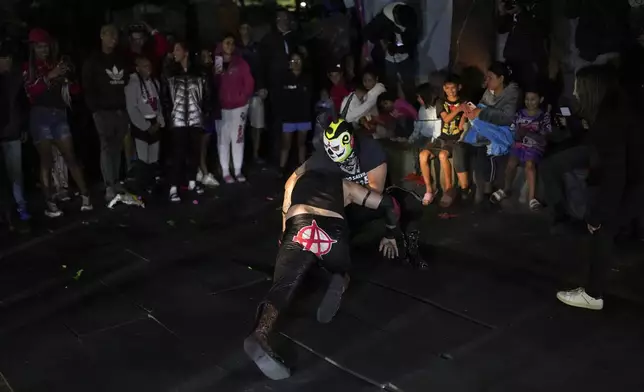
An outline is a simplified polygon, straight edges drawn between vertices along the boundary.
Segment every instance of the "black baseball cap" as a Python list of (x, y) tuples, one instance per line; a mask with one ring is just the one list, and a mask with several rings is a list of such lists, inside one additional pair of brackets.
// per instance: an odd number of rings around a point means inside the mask
[(341, 63), (333, 61), (328, 64), (327, 65), (327, 73), (338, 72), (343, 72), (343, 68)]

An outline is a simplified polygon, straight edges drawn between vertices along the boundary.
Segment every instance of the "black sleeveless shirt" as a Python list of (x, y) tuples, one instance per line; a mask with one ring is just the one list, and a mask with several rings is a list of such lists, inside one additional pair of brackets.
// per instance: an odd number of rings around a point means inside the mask
[(292, 191), (291, 198), (291, 206), (302, 204), (335, 212), (344, 216), (344, 195), (342, 177), (334, 173), (330, 173), (317, 171), (306, 171), (297, 181)]

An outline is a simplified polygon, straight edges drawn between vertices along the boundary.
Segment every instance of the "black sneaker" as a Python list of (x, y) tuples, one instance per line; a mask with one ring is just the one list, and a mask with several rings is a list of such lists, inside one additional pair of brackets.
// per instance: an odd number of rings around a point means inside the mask
[(471, 188), (467, 188), (465, 189), (461, 189), (461, 200), (465, 202), (472, 200), (474, 194)]
[(29, 222), (25, 220), (18, 220), (13, 222), (13, 230), (19, 234), (24, 235), (31, 233), (31, 228)]

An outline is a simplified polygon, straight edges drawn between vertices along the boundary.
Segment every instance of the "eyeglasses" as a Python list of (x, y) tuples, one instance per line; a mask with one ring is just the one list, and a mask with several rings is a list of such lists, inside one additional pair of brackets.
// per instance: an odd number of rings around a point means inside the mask
[(302, 60), (298, 60), (294, 59), (295, 60), (290, 60), (290, 63), (294, 64), (298, 64), (302, 63)]

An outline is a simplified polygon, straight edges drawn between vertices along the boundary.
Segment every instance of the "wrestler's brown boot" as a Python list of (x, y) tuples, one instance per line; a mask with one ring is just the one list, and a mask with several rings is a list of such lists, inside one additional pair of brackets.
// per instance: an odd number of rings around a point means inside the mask
[(269, 344), (268, 337), (277, 319), (279, 312), (273, 305), (269, 303), (262, 304), (262, 310), (255, 329), (244, 341), (244, 349), (246, 353), (256, 364), (261, 371), (269, 378), (275, 380), (280, 380), (290, 377), (290, 369), (284, 363), (282, 359), (277, 356)]

